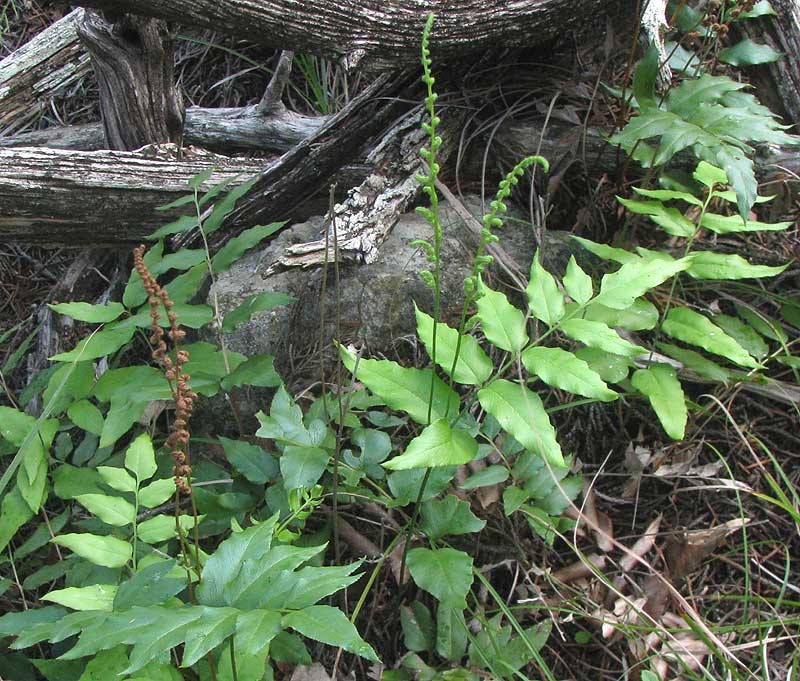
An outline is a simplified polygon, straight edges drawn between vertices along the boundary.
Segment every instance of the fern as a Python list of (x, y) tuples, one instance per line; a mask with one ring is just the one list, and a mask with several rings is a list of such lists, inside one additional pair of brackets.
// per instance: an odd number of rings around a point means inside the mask
[[(798, 144), (799, 139), (784, 132), (789, 126), (780, 125), (772, 113), (760, 104), (753, 95), (742, 91), (747, 86), (726, 76), (703, 75), (696, 79), (687, 79), (669, 92), (662, 102), (657, 100), (656, 88), (658, 69), (658, 54), (652, 47), (636, 69), (634, 77), (634, 106), (639, 107), (639, 114), (611, 139), (645, 167), (662, 167), (681, 151), (690, 150), (698, 160), (706, 161), (723, 169), (736, 193), (739, 212), (744, 220), (755, 202), (757, 187), (752, 158), (755, 152), (752, 144), (765, 143), (780, 145)], [(647, 143), (651, 140), (658, 140), (656, 147)]]
[[(359, 637), (353, 625), (340, 610), (317, 602), (354, 582), (360, 576), (352, 574), (359, 563), (338, 567), (300, 567), (323, 550), (326, 546), (302, 547), (274, 544), (277, 515), (259, 524), (232, 534), (206, 560), (195, 590), (196, 603), (176, 602), (173, 597), (186, 589), (182, 571), (170, 560), (156, 560), (110, 591), (113, 598), (103, 608), (97, 608), (96, 587), (83, 587), (83, 604), (74, 598), (69, 605), (79, 611), (46, 622), (48, 609), (0, 618), (4, 633), (18, 636), (13, 648), (26, 648), (45, 640), (56, 642), (67, 636), (78, 636), (78, 641), (60, 659), (76, 659), (121, 646), (132, 646), (126, 674), (133, 674), (150, 663), (169, 663), (171, 649), (183, 645), (182, 666), (187, 668), (230, 641), (235, 642), (239, 665), (259, 664), (263, 674), (271, 641), (286, 628), (329, 645), (337, 646), (376, 662), (378, 658), (373, 649)], [(92, 555), (92, 562), (102, 564)]]

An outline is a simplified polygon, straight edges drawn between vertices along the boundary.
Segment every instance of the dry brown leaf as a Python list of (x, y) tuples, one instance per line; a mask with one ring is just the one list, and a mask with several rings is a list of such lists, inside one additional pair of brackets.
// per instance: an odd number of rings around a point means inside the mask
[(331, 678), (321, 663), (315, 663), (310, 666), (299, 666), (295, 668), (290, 678), (290, 681), (331, 681)]
[(407, 566), (405, 567), (402, 581), (400, 575), (401, 564), (403, 552), (405, 545), (405, 539), (401, 539), (389, 555), (388, 559), (391, 571), (397, 584), (406, 583), (410, 578), (410, 573)]
[(686, 476), (690, 477), (711, 478), (716, 477), (723, 466), (723, 462), (720, 461), (700, 466), (691, 466), (689, 462), (676, 463), (660, 466), (652, 475), (663, 478), (670, 477)]
[(598, 554), (590, 554), (586, 559), (577, 561), (567, 566), (561, 568), (552, 573), (552, 578), (556, 581), (566, 584), (585, 577), (588, 577), (594, 574), (594, 569), (598, 569), (602, 570), (606, 564), (606, 557)]
[(628, 499), (635, 497), (640, 484), (642, 475), (652, 458), (652, 449), (636, 445), (631, 442), (628, 446), (624, 455), (626, 467), (632, 476), (631, 480), (627, 483), (622, 493), (622, 497)]
[(583, 519), (586, 523), (593, 531), (598, 548), (605, 552), (609, 552), (614, 548), (613, 537), (613, 524), (611, 518), (606, 514), (596, 509), (596, 496), (594, 490), (586, 485), (584, 489)]
[(650, 524), (645, 531), (626, 554), (622, 558), (620, 562), (622, 568), (624, 572), (629, 572), (651, 549), (655, 543), (662, 516), (658, 515)]
[[(480, 487), (475, 490), (475, 495), (482, 508), (486, 509), (500, 501), (502, 488), (500, 484), (496, 484), (490, 486)], [(467, 464), (472, 474), (476, 473), (481, 470), (487, 467), (487, 459), (474, 461)], [(491, 455), (486, 458), (492, 459)]]
[(696, 570), (709, 555), (714, 552), (719, 545), (727, 536), (740, 529), (749, 519), (737, 518), (711, 529), (686, 532), (678, 536), (673, 536), (668, 539), (665, 549), (665, 555), (672, 579), (677, 580), (684, 578)]

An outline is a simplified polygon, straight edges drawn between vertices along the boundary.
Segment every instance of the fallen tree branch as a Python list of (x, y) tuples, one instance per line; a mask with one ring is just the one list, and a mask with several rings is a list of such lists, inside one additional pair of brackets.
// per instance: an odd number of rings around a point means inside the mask
[[(227, 154), (238, 151), (284, 152), (316, 132), (329, 118), (324, 116), (307, 116), (286, 110), (271, 112), (263, 116), (256, 105), (238, 108), (210, 108), (194, 107), (187, 110), (184, 132), (184, 143), (189, 146), (196, 146)], [(102, 123), (89, 123), (79, 125), (49, 128), (44, 130), (24, 133), (10, 137), (0, 137), (0, 148), (29, 147), (35, 146), (82, 151), (94, 151), (106, 148)]]
[(286, 153), (262, 172), (250, 193), (244, 197), (231, 216), (224, 234), (221, 229), (217, 234), (226, 239), (250, 225), (273, 221), (287, 215), (298, 202), (325, 190), (330, 180), (341, 167), (365, 157), (366, 151), (392, 122), (407, 112), (410, 107), (406, 98), (416, 102), (419, 98), (413, 86), (417, 81), (411, 73), (402, 72), (379, 76), (340, 111), (333, 115), (312, 135)]

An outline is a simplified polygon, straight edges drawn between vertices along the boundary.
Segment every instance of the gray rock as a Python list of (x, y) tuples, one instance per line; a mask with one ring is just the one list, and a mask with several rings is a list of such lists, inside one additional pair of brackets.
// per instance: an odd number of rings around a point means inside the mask
[[(415, 335), (414, 303), (430, 314), (433, 307), (433, 293), (420, 278), (420, 272), (431, 267), (421, 249), (410, 244), (417, 239), (432, 240), (432, 229), (416, 212), (402, 216), (382, 246), (378, 260), (368, 265), (342, 265), (340, 275), (339, 301), (334, 290), (333, 265), (329, 267), (328, 284), (321, 294), (322, 271), (291, 270), (265, 277), (263, 273), (288, 244), (312, 241), (320, 237), (323, 219), (316, 218), (285, 230), (264, 249), (247, 254), (216, 280), (215, 291), (223, 315), (236, 307), (248, 296), (265, 291), (285, 292), (298, 299), (294, 304), (258, 314), (227, 336), (228, 347), (249, 356), (262, 353), (275, 354), (278, 372), (291, 382), (319, 379), (320, 358), (325, 358), (325, 369), (329, 372), (336, 354), (332, 341), (336, 338), (345, 344), (353, 343), (364, 348), (365, 357), (381, 355), (413, 359), (416, 344), (401, 342)], [(463, 280), (471, 271), (476, 240), (455, 211), (443, 202), (441, 209), (443, 236), (441, 319), (455, 326), (458, 322), (464, 297)], [(536, 248), (532, 226), (518, 216), (500, 231), (501, 245), (527, 274)], [(564, 233), (545, 232), (546, 261), (559, 275), (563, 272), (570, 254), (581, 250)], [(477, 217), (481, 213), (478, 197), (469, 197), (465, 204)], [(505, 277), (498, 267), (492, 267), (486, 277)], [(337, 325), (337, 308), (341, 314)]]

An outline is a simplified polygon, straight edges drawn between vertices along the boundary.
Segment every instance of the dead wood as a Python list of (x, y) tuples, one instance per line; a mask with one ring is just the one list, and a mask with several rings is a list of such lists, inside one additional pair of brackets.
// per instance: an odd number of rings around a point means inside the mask
[(86, 74), (90, 70), (89, 56), (76, 37), (76, 26), (83, 21), (85, 11), (77, 8), (0, 61), (0, 134), (11, 134), (39, 116), (41, 109), (51, 97), (62, 93)]
[[(168, 156), (162, 160), (147, 156), (155, 150), (136, 152), (75, 152), (51, 149), (29, 148), (0, 150), (0, 240), (80, 246), (87, 244), (128, 244), (137, 242), (165, 222), (175, 218), (178, 212), (154, 213), (154, 207), (168, 203), (186, 192), (188, 180), (209, 166), (217, 169), (210, 183), (240, 175), (240, 182), (259, 173), (259, 180), (234, 214), (233, 223), (239, 230), (257, 223), (276, 220), (290, 215), (299, 203), (317, 193), (349, 162), (360, 158), (363, 146), (370, 146), (390, 122), (410, 106), (398, 97), (415, 79), (406, 74), (392, 75), (382, 75), (311, 136), (264, 169), (261, 161), (246, 159), (231, 159), (215, 155), (192, 157)], [(219, 231), (221, 241), (230, 238), (236, 231), (228, 229)], [(351, 172), (345, 181), (355, 182)]]
[(81, 0), (80, 5), (127, 12), (135, 12), (191, 26), (206, 28), (260, 43), (333, 59), (345, 58), (346, 64), (368, 63), (374, 66), (394, 69), (403, 65), (419, 64), (419, 39), (427, 11), (435, 11), (437, 18), (432, 45), (434, 59), (453, 58), (482, 52), (541, 44), (579, 25), (591, 22), (608, 13), (609, 9), (630, 5), (632, 12), (635, 3), (611, 0), (441, 0), (429, 6), (423, 6), (416, 0), (361, 0), (354, 2), (339, 0), (317, 0), (313, 2), (298, 2), (294, 0), (239, 0), (235, 3), (216, 0)]
[(145, 152), (76, 152), (51, 149), (24, 148), (0, 151), (0, 241), (11, 240), (52, 245), (82, 246), (137, 243), (163, 224), (180, 215), (178, 211), (156, 212), (154, 207), (166, 204), (187, 193), (188, 180), (207, 168), (216, 169), (206, 186), (240, 175), (240, 181), (262, 169), (258, 161), (230, 159), (213, 155), (189, 159), (149, 158)]
[[(185, 145), (201, 147), (220, 153), (230, 153), (239, 151), (276, 152), (283, 153), (309, 136), (328, 120), (325, 116), (308, 116), (286, 110), (261, 114), (256, 105), (238, 108), (211, 108), (193, 107), (186, 111), (183, 141)], [(5, 148), (37, 146), (82, 151), (94, 151), (106, 148), (104, 131), (101, 123), (89, 123), (78, 125), (51, 128), (7, 137), (0, 137), (0, 147)]]
[(776, 12), (776, 16), (766, 16), (751, 20), (735, 23), (736, 35), (752, 39), (756, 42), (769, 45), (783, 54), (782, 58), (774, 62), (749, 68), (752, 83), (757, 89), (759, 98), (773, 110), (783, 114), (787, 123), (800, 124), (800, 4), (795, 0), (772, 0), (771, 4)]
[(330, 180), (340, 168), (365, 156), (367, 150), (380, 145), (381, 136), (393, 121), (407, 113), (410, 106), (407, 101), (419, 101), (415, 74), (403, 72), (379, 76), (362, 92), (309, 137), (294, 147), (261, 173), (251, 192), (241, 201), (232, 215), (225, 239), (250, 225), (276, 220), (289, 213), (299, 200), (327, 190)]
[(133, 150), (149, 144), (170, 143), (180, 144), (182, 140), (184, 112), (182, 97), (174, 79), (174, 48), (165, 22), (136, 15), (122, 15), (112, 23), (95, 12), (86, 12), (82, 23), (78, 24), (77, 31), (90, 53), (100, 92), (100, 105), (107, 149)]

